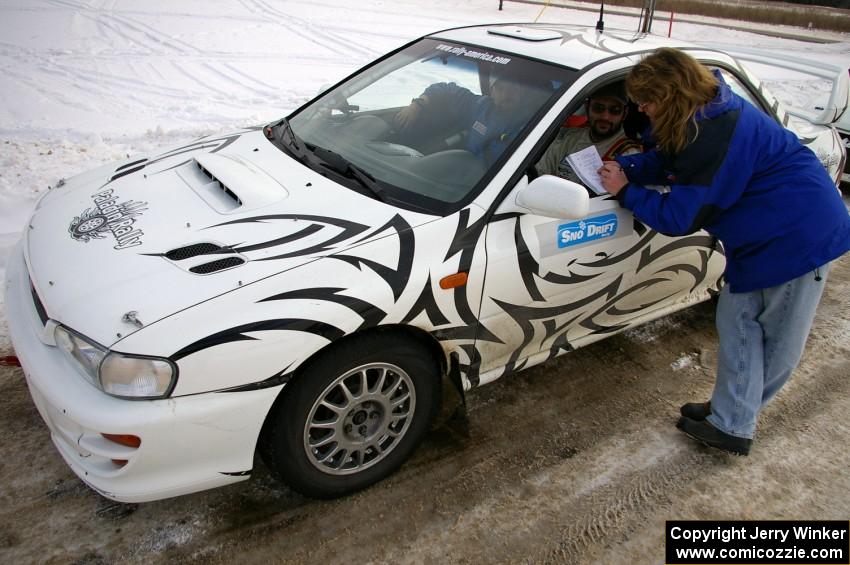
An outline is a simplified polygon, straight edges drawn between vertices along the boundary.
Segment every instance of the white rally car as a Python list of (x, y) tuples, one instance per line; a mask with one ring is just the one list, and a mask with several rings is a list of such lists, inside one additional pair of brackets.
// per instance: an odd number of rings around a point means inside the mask
[[(591, 196), (584, 187), (556, 177), (535, 175), (535, 164), (567, 118), (580, 111), (589, 92), (623, 78), (640, 56), (659, 46), (678, 46), (722, 73), (732, 88), (784, 124), (789, 119), (778, 103), (734, 58), (721, 52), (652, 36), (551, 25), (495, 25), (447, 30), (419, 39), (367, 66), (278, 122), (111, 164), (69, 180), (42, 197), (7, 267), (6, 300), (12, 338), (34, 401), (62, 457), (81, 479), (106, 497), (121, 501), (148, 501), (233, 483), (250, 477), (257, 449), (271, 470), (299, 492), (321, 497), (337, 496), (379, 481), (402, 464), (435, 420), (444, 386), (465, 391), (708, 298), (717, 288), (725, 262), (721, 246), (704, 231), (673, 239), (648, 228), (606, 195)], [(797, 122), (798, 134), (838, 179), (844, 156), (842, 143), (831, 126)], [(486, 126), (474, 115), (494, 102), (501, 78), (520, 86), (521, 103), (509, 123)], [(414, 127), (402, 127), (398, 114), (412, 104), (420, 114)], [(432, 85), (458, 96), (463, 103), (440, 105)]]

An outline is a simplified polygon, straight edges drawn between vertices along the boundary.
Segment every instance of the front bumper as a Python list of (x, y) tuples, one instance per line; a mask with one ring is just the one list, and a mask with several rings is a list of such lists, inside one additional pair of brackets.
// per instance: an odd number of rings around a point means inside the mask
[[(50, 430), (51, 438), (65, 461), (82, 480), (108, 498), (123, 502), (142, 502), (175, 496), (246, 480), (252, 470), (256, 442), (265, 417), (281, 387), (251, 391), (209, 393), (159, 400), (123, 400), (109, 396), (85, 381), (57, 347), (44, 343), (45, 325), (35, 306), (21, 245), (17, 245), (7, 265), (5, 303), (12, 342), (25, 374), (30, 393), (39, 412)], [(105, 439), (101, 433), (134, 435), (142, 438), (139, 448), (127, 447)], [(112, 460), (125, 460), (126, 464), (116, 464)]]

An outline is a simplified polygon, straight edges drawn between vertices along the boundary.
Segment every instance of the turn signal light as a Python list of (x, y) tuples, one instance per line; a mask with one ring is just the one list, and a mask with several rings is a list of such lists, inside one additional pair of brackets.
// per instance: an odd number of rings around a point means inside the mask
[(440, 288), (447, 290), (450, 289), (466, 285), (468, 280), (468, 274), (465, 272), (459, 272), (445, 277), (440, 280)]
[[(137, 436), (129, 434), (112, 434), (102, 433), (101, 435), (105, 438), (118, 444), (133, 448), (138, 448), (141, 444), (141, 439)], [(111, 459), (112, 463), (120, 467), (122, 467), (128, 463), (128, 460), (122, 459)]]
[(112, 434), (102, 433), (101, 435), (105, 438), (118, 444), (133, 448), (138, 448), (141, 444), (141, 440), (138, 436), (127, 434)]

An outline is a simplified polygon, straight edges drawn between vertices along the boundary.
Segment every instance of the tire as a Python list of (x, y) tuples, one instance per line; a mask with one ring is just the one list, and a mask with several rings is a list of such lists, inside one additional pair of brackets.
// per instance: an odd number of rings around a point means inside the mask
[(441, 397), (438, 364), (422, 346), (387, 334), (372, 334), (352, 338), (332, 347), (309, 365), (287, 386), (270, 414), (260, 439), (260, 454), (272, 473), (296, 491), (313, 498), (335, 498), (364, 488), (388, 476), (403, 464), (423, 438), (438, 411)]

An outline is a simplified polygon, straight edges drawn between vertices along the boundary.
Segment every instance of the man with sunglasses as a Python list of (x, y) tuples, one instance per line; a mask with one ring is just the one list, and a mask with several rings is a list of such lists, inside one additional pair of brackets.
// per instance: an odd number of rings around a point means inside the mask
[(581, 182), (566, 160), (567, 156), (591, 146), (595, 145), (603, 161), (612, 160), (617, 156), (634, 154), (642, 151), (640, 144), (624, 135), (622, 126), (628, 112), (627, 99), (622, 82), (607, 84), (591, 94), (585, 105), (587, 120), (582, 126), (562, 128), (557, 137), (548, 148), (536, 165), (537, 173), (555, 175), (577, 183)]

